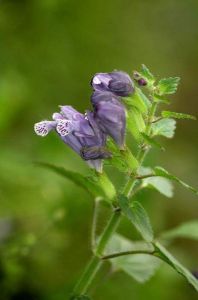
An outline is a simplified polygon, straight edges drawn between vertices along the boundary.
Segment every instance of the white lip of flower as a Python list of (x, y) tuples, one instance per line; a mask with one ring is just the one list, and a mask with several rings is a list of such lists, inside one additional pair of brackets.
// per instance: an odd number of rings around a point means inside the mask
[(96, 84), (100, 84), (101, 82), (99, 78), (97, 77), (99, 76), (95, 76), (93, 80), (93, 83)]
[(42, 121), (40, 122), (35, 124), (34, 126), (34, 130), (37, 135), (44, 137), (48, 134), (50, 130), (49, 129), (48, 125), (48, 121)]
[(72, 122), (68, 120), (64, 119), (61, 119), (57, 120), (57, 122), (56, 129), (58, 133), (62, 136), (67, 136), (71, 131), (71, 124)]

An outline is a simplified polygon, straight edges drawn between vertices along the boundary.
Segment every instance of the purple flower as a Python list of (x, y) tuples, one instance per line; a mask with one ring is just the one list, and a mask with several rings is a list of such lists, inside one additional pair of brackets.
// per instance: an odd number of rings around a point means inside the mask
[(123, 97), (128, 96), (134, 92), (134, 85), (132, 80), (128, 74), (124, 72), (120, 71), (114, 71), (116, 72), (106, 73), (97, 73), (92, 79), (91, 84), (94, 90), (97, 91), (109, 91), (115, 94), (116, 95), (121, 96)]
[(53, 121), (42, 121), (34, 125), (34, 129), (37, 135), (46, 136), (50, 131), (54, 129), (59, 135), (65, 144), (66, 144), (79, 154), (83, 159), (87, 161), (90, 167), (94, 168), (101, 173), (102, 167), (102, 159), (111, 157), (111, 155), (105, 148), (106, 138), (106, 134), (101, 131), (93, 117), (93, 113), (88, 112), (84, 115), (80, 113), (70, 106), (61, 106), (61, 113), (54, 113), (52, 117)]
[(117, 144), (122, 150), (124, 147), (125, 140), (126, 120), (126, 116), (125, 109), (121, 102), (119, 97), (107, 91), (105, 92), (97, 91), (93, 93), (91, 100), (94, 107), (94, 117), (100, 128), (104, 133), (112, 137)]

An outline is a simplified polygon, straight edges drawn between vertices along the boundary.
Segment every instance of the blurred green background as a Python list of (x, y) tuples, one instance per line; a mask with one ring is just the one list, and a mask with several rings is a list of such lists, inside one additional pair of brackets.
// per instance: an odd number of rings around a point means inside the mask
[[(86, 173), (88, 169), (83, 161), (60, 141), (54, 133), (42, 140), (33, 133), (33, 123), (50, 117), (60, 104), (74, 105), (76, 109), (83, 111), (90, 106), (89, 98), (91, 94), (89, 83), (94, 73), (121, 69), (130, 73), (144, 63), (158, 76), (182, 76), (181, 85), (177, 94), (172, 97), (173, 103), (170, 109), (181, 112), (198, 114), (197, 96), (198, 92), (197, 76), (198, 64), (198, 0), (192, 0), (108, 0), (93, 1), (87, 0), (0, 0), (0, 7), (0, 164), (0, 300), (22, 299), (66, 300), (90, 255), (90, 230), (93, 206), (93, 201), (86, 193), (69, 182), (48, 171), (34, 166), (33, 162), (38, 160), (58, 164), (72, 170)], [(143, 286), (122, 273), (116, 273), (107, 280), (108, 262), (94, 282), (91, 294), (95, 300), (120, 299), (144, 300), (149, 298), (165, 300), (180, 299), (197, 299), (197, 294), (182, 278), (168, 267), (163, 265), (153, 278)], [(197, 123), (192, 121), (180, 121), (175, 139), (164, 142), (167, 149), (165, 153), (154, 152), (147, 158), (147, 164), (160, 164), (193, 185), (198, 187), (197, 176), (198, 154), (197, 156), (198, 137)], [(156, 233), (189, 220), (198, 218), (198, 202), (195, 196), (177, 186), (174, 198), (168, 199), (154, 192), (142, 193), (140, 196), (152, 219), (152, 223)], [(175, 241), (170, 250), (191, 270), (198, 270), (198, 246), (196, 242), (184, 239)], [(123, 222), (118, 230), (126, 236), (138, 238), (136, 233), (127, 222)], [(106, 210), (100, 220), (100, 229), (105, 223)], [(114, 173), (109, 167), (106, 172)]]

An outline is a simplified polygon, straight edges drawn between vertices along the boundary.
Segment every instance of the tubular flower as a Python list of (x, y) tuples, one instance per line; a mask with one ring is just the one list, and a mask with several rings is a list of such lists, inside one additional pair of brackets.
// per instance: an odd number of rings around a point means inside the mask
[(128, 74), (124, 72), (120, 71), (113, 71), (115, 72), (107, 73), (97, 73), (92, 79), (91, 84), (94, 90), (97, 91), (109, 91), (113, 93), (118, 96), (124, 97), (128, 96), (134, 92), (134, 84), (132, 80)]
[(83, 159), (87, 161), (90, 166), (100, 172), (102, 171), (102, 159), (110, 157), (111, 155), (105, 148), (106, 134), (100, 130), (96, 122), (93, 117), (93, 113), (88, 112), (84, 115), (80, 113), (70, 106), (61, 106), (61, 110), (60, 113), (54, 113), (52, 117), (53, 121), (42, 121), (34, 125), (34, 129), (36, 134), (40, 136), (46, 136), (50, 131), (54, 129), (65, 143), (81, 156)]
[(122, 149), (124, 148), (125, 139), (126, 123), (126, 114), (124, 105), (120, 102), (120, 97), (117, 96), (108, 91), (104, 92), (99, 91), (95, 91), (92, 95), (92, 96), (91, 100), (94, 107), (94, 117), (100, 128), (104, 133), (112, 137), (119, 147)]

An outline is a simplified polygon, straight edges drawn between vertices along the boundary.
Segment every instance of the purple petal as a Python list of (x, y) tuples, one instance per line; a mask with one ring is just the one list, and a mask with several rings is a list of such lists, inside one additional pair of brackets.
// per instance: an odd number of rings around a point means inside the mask
[(92, 88), (96, 91), (109, 91), (119, 96), (123, 97), (128, 96), (134, 92), (134, 84), (132, 80), (128, 74), (124, 72), (120, 71), (114, 71), (116, 72), (106, 73), (97, 73), (93, 78), (91, 82)]
[(66, 119), (75, 121), (79, 121), (84, 118), (84, 115), (80, 113), (71, 106), (60, 106), (61, 110), (61, 113)]
[(120, 101), (121, 99), (120, 97), (115, 95), (111, 92), (107, 91), (102, 92), (98, 91), (94, 91), (91, 97), (91, 101), (94, 107), (101, 101), (112, 101), (117, 100), (115, 101)]
[(120, 148), (124, 148), (125, 139), (126, 121), (126, 115), (124, 106), (117, 99), (117, 98), (110, 93), (104, 92), (105, 93), (100, 92), (97, 94), (101, 94), (96, 96), (96, 97), (101, 100), (97, 101), (96, 101), (94, 117), (99, 126), (102, 131), (112, 137), (119, 146)]

